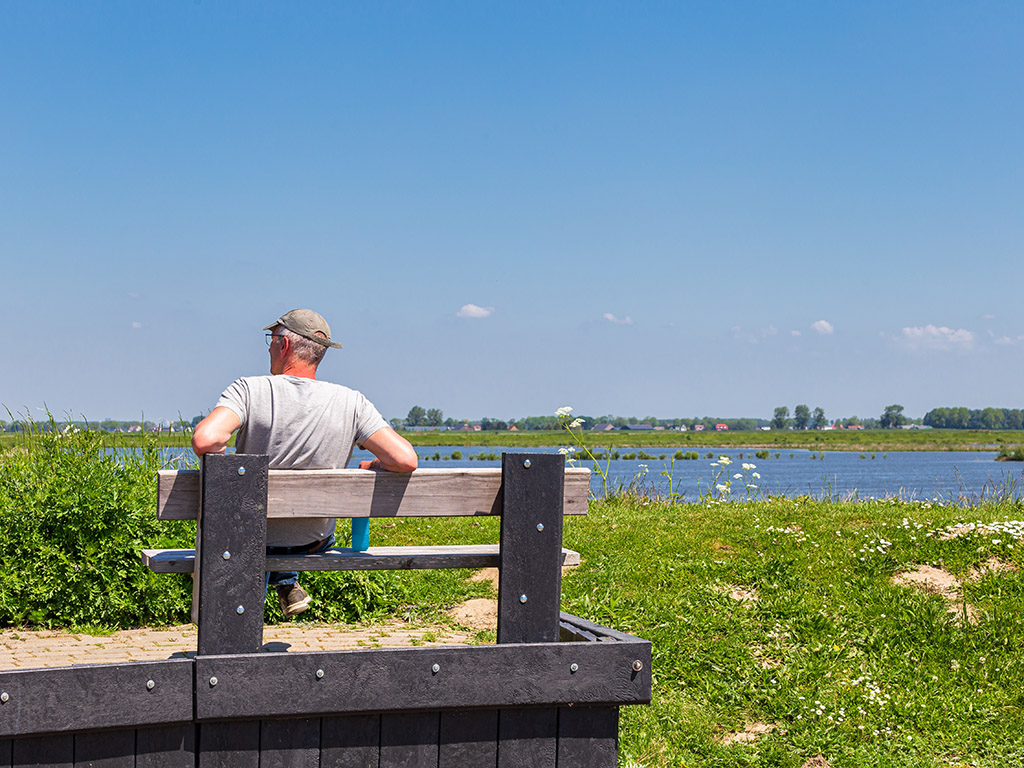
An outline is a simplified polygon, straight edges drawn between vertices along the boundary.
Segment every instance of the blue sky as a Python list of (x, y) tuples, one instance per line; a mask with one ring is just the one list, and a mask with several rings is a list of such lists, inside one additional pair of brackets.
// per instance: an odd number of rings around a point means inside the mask
[(876, 416), (892, 402), (914, 417), (942, 405), (1024, 407), (1024, 306), (1024, 56), (1024, 5), (1008, 2), (456, 3), (0, 2), (0, 248), (6, 352), (0, 371), (0, 401), (13, 411), (106, 418), (171, 418), (205, 412), (234, 377), (267, 372), (262, 327), (288, 309), (305, 305), (324, 313), (344, 348), (328, 353), (320, 377), (361, 389), (389, 419), (417, 404), (467, 418), (542, 415), (566, 404), (585, 414), (769, 416), (776, 405), (823, 407), (829, 416)]

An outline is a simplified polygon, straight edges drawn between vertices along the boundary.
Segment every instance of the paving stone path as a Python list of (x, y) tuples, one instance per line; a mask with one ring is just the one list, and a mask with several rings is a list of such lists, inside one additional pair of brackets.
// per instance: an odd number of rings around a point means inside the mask
[[(0, 631), (0, 670), (157, 660), (195, 656), (197, 644), (197, 629), (193, 624), (163, 628), (125, 630), (99, 636), (64, 631), (8, 629)], [(399, 622), (370, 626), (325, 625), (308, 623), (271, 625), (264, 628), (264, 650), (268, 652), (294, 652), (338, 650), (371, 647), (407, 647), (419, 645), (440, 645), (463, 644), (472, 642), (472, 633), (436, 627), (415, 627)]]

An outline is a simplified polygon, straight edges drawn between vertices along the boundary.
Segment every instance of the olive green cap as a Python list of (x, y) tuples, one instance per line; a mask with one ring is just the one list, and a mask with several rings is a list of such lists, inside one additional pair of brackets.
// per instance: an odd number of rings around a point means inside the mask
[(305, 309), (294, 309), (283, 315), (274, 322), (264, 328), (264, 330), (270, 330), (279, 325), (305, 338), (327, 347), (338, 348), (343, 346), (339, 343), (332, 342), (330, 328), (323, 316), (313, 310)]

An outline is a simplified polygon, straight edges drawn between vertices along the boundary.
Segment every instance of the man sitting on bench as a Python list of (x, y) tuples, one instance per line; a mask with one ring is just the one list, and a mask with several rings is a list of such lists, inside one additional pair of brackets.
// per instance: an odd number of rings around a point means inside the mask
[[(343, 345), (331, 341), (330, 327), (321, 315), (309, 309), (294, 309), (264, 328), (269, 348), (271, 375), (238, 378), (223, 392), (212, 412), (195, 427), (191, 443), (196, 454), (223, 453), (232, 434), (237, 430), (236, 453), (268, 454), (270, 469), (317, 469), (346, 467), (356, 443), (376, 455), (374, 460), (360, 462), (360, 467), (409, 473), (417, 468), (418, 457), (411, 445), (388, 425), (378, 411), (361, 393), (343, 386), (316, 380), (316, 370), (328, 347), (339, 348)], [(313, 553), (328, 550), (334, 543), (335, 518), (308, 518), (291, 520), (267, 520), (267, 555)], [(297, 572), (269, 573), (267, 583), (275, 585), (284, 617), (294, 617), (308, 608), (311, 599), (298, 583)]]

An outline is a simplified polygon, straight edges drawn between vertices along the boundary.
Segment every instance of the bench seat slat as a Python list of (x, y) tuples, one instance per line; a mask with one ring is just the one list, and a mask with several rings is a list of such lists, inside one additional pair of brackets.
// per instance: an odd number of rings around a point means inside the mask
[[(363, 553), (342, 547), (317, 554), (274, 556), (266, 557), (266, 571), (384, 570), (397, 570), (445, 568), (473, 568), (498, 567), (500, 563), (499, 545), (495, 544), (481, 545), (401, 546), (371, 547)], [(146, 549), (141, 552), (142, 563), (157, 573), (192, 573), (194, 569), (195, 549)], [(579, 565), (580, 557), (577, 552), (562, 548), (562, 566)]]
[[(420, 469), (408, 474), (356, 469), (310, 470), (269, 470), (268, 518), (321, 517), (355, 518), (360, 517), (474, 516), (501, 514), (501, 468), (474, 468), (470, 469)], [(200, 478), (198, 470), (163, 470), (158, 473), (158, 519), (195, 520), (199, 503)], [(586, 514), (589, 495), (590, 469), (568, 467), (565, 471), (564, 514)]]

